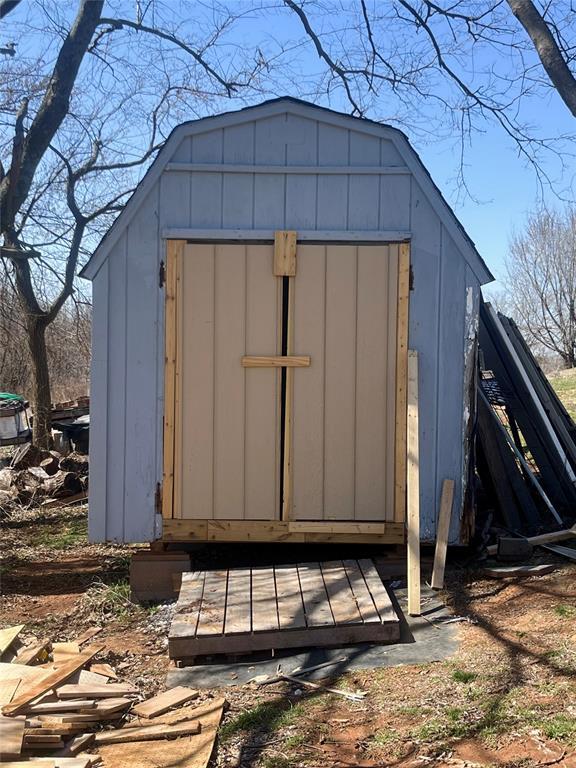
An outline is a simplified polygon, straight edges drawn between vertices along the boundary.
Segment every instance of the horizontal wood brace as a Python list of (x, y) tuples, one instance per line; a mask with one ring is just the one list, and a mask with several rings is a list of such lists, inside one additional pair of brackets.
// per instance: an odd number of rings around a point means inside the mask
[(412, 173), (407, 166), (297, 166), (275, 165), (236, 164), (208, 163), (200, 164), (183, 162), (169, 162), (164, 169), (169, 172), (227, 173), (291, 174), (324, 175), (406, 175)]
[[(297, 238), (299, 242), (320, 243), (365, 244), (376, 243), (398, 243), (411, 241), (412, 233), (407, 230), (298, 230)], [(189, 228), (164, 228), (160, 234), (163, 239), (187, 240), (200, 243), (205, 242), (227, 242), (234, 243), (261, 242), (274, 243), (275, 230), (247, 229), (211, 229)]]
[[(164, 519), (162, 540), (183, 542), (188, 541), (280, 541), (298, 543), (314, 542), (335, 543), (371, 543), (404, 544), (405, 528), (404, 523), (388, 522), (380, 523), (320, 521), (301, 522), (256, 520), (195, 520), (180, 518), (178, 519)], [(307, 531), (297, 526), (309, 527)]]
[(246, 368), (276, 368), (287, 367), (285, 368), (308, 367), (311, 365), (311, 356), (245, 356), (241, 358), (241, 365)]
[(384, 535), (386, 531), (386, 523), (344, 522), (325, 520), (327, 521), (288, 521), (288, 528), (289, 532), (316, 533), (340, 533), (373, 534)]

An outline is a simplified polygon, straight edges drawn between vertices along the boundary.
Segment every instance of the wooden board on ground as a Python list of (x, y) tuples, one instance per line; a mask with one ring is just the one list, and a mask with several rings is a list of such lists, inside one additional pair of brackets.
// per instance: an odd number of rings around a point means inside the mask
[(59, 687), (56, 692), (59, 699), (100, 698), (116, 697), (134, 694), (138, 693), (137, 688), (127, 683), (110, 683), (105, 685), (99, 684), (66, 684)]
[(3, 759), (17, 756), (21, 753), (24, 735), (25, 721), (25, 717), (8, 717), (0, 716), (0, 760)]
[(111, 730), (104, 730), (95, 734), (95, 742), (96, 746), (119, 743), (138, 742), (160, 740), (182, 736), (195, 735), (200, 732), (200, 723), (197, 721), (185, 721), (169, 725), (167, 724), (160, 724), (148, 725), (141, 727), (127, 727)]
[[(44, 672), (39, 682), (28, 684), (23, 692), (19, 691), (17, 696), (9, 704), (2, 706), (2, 713), (11, 715), (15, 714), (21, 710), (28, 704), (48, 691), (61, 684), (94, 657), (104, 646), (92, 646), (69, 661), (65, 662), (57, 669), (46, 674)], [(28, 669), (35, 671), (34, 668), (30, 668), (19, 665), (15, 665), (19, 670)]]
[(45, 758), (33, 758), (29, 760), (22, 760), (6, 762), (1, 763), (2, 768), (90, 768), (92, 763), (91, 759), (80, 756), (75, 758), (59, 758), (55, 757)]
[(503, 578), (539, 576), (548, 574), (556, 570), (557, 566), (553, 564), (541, 564), (539, 565), (527, 565), (504, 567), (485, 567), (482, 572), (488, 576), (494, 578)]
[(26, 625), (17, 625), (0, 630), (0, 657), (7, 651), (10, 646), (18, 636), (24, 627)]
[(132, 709), (132, 714), (145, 718), (153, 718), (163, 714), (173, 708), (180, 706), (197, 697), (199, 692), (183, 686), (178, 686), (155, 696), (139, 704)]
[[(399, 621), (389, 596), (371, 560), (339, 561), (212, 572), (185, 575), (169, 636), (169, 650), (171, 658), (189, 658), (203, 655), (248, 653), (260, 650), (323, 645), (343, 645), (361, 642), (394, 642), (400, 638)], [(201, 592), (198, 586), (203, 578), (212, 590)], [(239, 604), (238, 593), (243, 594), (243, 605)], [(252, 589), (239, 589), (250, 584)]]
[(183, 718), (193, 718), (201, 723), (201, 732), (189, 738), (180, 738), (169, 741), (157, 741), (128, 743), (100, 746), (99, 752), (104, 764), (104, 768), (148, 768), (153, 765), (157, 768), (174, 768), (174, 766), (186, 766), (186, 768), (206, 768), (212, 753), (218, 727), (221, 720), (225, 703), (225, 699), (214, 699), (198, 707), (186, 707), (159, 717), (161, 721), (168, 724), (179, 721)]

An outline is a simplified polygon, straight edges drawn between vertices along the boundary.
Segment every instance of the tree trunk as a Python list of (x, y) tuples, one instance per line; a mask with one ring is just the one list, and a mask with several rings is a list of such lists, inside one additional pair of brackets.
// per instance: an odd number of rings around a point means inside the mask
[(32, 392), (33, 410), (33, 444), (41, 448), (50, 449), (52, 445), (51, 428), (51, 392), (45, 335), (47, 326), (43, 320), (31, 319), (27, 328), (28, 341), (31, 357), (33, 376), (33, 388)]

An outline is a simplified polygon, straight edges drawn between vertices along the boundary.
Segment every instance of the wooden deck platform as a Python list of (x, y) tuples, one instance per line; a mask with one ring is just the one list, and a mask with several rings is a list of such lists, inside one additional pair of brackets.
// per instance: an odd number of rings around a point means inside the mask
[(362, 642), (394, 642), (400, 638), (400, 625), (389, 596), (371, 560), (363, 559), (254, 568), (204, 571), (183, 574), (181, 589), (169, 636), (169, 653), (171, 658), (188, 659), (200, 656), (220, 654), (241, 654), (265, 650), (297, 647), (345, 645)]

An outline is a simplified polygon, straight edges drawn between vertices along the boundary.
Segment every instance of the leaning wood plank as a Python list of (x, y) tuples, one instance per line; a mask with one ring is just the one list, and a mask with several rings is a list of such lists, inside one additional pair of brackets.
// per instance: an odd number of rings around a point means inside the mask
[(311, 357), (306, 355), (287, 355), (283, 356), (243, 356), (241, 359), (241, 366), (247, 368), (281, 368), (310, 367), (311, 363)]
[(446, 478), (443, 482), (441, 498), (440, 511), (438, 520), (437, 535), (435, 553), (431, 584), (432, 589), (442, 589), (444, 582), (444, 576), (450, 523), (452, 511), (454, 490), (454, 481)]
[[(526, 539), (531, 544), (536, 545), (552, 543), (563, 540), (571, 539), (576, 537), (576, 524), (570, 528), (554, 532), (537, 535)], [(498, 544), (487, 546), (486, 552), (492, 555), (497, 554)]]
[(117, 729), (112, 731), (102, 731), (95, 734), (95, 743), (97, 746), (109, 744), (156, 740), (180, 736), (198, 734), (201, 728), (199, 721), (195, 720), (194, 721), (184, 722), (171, 725), (160, 724), (141, 727), (133, 727)]
[(409, 349), (408, 358), (407, 424), (407, 565), (408, 587), (408, 614), (413, 615), (420, 615), (421, 611), (420, 586), (420, 518), (419, 499), (420, 493), (419, 470), (419, 425), (418, 402), (418, 352)]
[(297, 231), (280, 230), (275, 232), (274, 249), (274, 257), (273, 272), (274, 276), (281, 277), (285, 276), (294, 277), (296, 273)]
[(59, 699), (94, 698), (100, 698), (115, 697), (134, 694), (138, 694), (138, 689), (130, 684), (126, 683), (111, 683), (102, 685), (94, 684), (89, 684), (63, 685), (57, 689), (56, 694)]
[(18, 636), (23, 629), (25, 625), (17, 625), (0, 630), (0, 656), (2, 656)]
[[(94, 645), (67, 662), (64, 662), (58, 669), (43, 676), (41, 680), (35, 684), (29, 686), (9, 704), (2, 707), (2, 713), (12, 715), (18, 712), (31, 702), (46, 692), (61, 684), (88, 662), (99, 652), (103, 649), (104, 645)], [(26, 667), (20, 667), (21, 670)]]
[(148, 700), (143, 702), (132, 709), (131, 713), (140, 717), (149, 718), (153, 718), (163, 714), (174, 707), (178, 707), (198, 696), (198, 691), (182, 686), (178, 686), (153, 697)]
[(17, 756), (21, 753), (25, 726), (25, 717), (17, 717), (15, 718), (0, 716), (0, 758)]
[(189, 738), (180, 738), (168, 741), (139, 742), (101, 746), (98, 750), (106, 768), (151, 768), (174, 768), (178, 766), (189, 768), (206, 768), (212, 753), (218, 727), (222, 717), (225, 699), (216, 699), (196, 708), (186, 707), (160, 717), (164, 723), (173, 723), (179, 721), (184, 717), (199, 721), (201, 726), (200, 733)]

